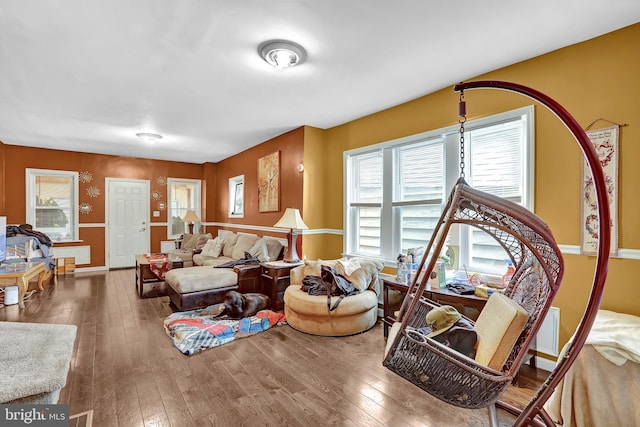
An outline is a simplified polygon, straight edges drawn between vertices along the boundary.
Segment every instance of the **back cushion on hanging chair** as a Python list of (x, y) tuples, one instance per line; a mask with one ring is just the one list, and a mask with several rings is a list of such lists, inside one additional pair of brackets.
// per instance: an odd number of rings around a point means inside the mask
[(496, 370), (501, 370), (509, 356), (528, 319), (528, 312), (517, 303), (501, 293), (494, 293), (490, 297), (475, 323), (475, 329), (478, 336), (478, 345), (475, 360), (480, 363)]

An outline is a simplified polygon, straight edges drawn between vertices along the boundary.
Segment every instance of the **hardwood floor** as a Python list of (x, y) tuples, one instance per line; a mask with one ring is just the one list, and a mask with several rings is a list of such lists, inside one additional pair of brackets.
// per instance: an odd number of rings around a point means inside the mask
[[(299, 332), (286, 325), (188, 357), (176, 350), (163, 328), (163, 319), (172, 312), (167, 297), (141, 298), (136, 294), (133, 268), (99, 273), (80, 273), (60, 277), (56, 285), (52, 284), (26, 301), (26, 309), (20, 311), (17, 306), (0, 307), (0, 320), (26, 322), (76, 324), (78, 331), (67, 383), (60, 395), (59, 403), (69, 403), (71, 415), (92, 409), (95, 426), (324, 426), (481, 426), (489, 424), (486, 410), (465, 410), (442, 403), (382, 366), (382, 357), (385, 343), (380, 323), (366, 333), (348, 337), (318, 337)], [(536, 388), (545, 378), (544, 371), (525, 369), (519, 388), (511, 387), (504, 399), (516, 405), (523, 405), (534, 393)], [(500, 425), (510, 425), (514, 417), (499, 410)]]

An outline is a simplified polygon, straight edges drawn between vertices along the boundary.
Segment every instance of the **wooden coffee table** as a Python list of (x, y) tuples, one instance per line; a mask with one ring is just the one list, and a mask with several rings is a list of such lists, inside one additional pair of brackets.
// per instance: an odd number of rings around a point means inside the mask
[(19, 308), (24, 309), (24, 296), (28, 289), (30, 279), (38, 276), (38, 286), (39, 290), (43, 290), (43, 281), (45, 274), (45, 264), (42, 262), (22, 262), (18, 263), (8, 263), (0, 265), (0, 287), (5, 287), (14, 285), (18, 287), (19, 298), (18, 300)]
[[(139, 293), (140, 297), (143, 297), (144, 291), (144, 285), (147, 284), (163, 283), (165, 281), (152, 272), (149, 261), (143, 254), (136, 255), (136, 288)], [(156, 255), (164, 255), (168, 261), (172, 263), (171, 269), (182, 268), (184, 267), (183, 261), (179, 256), (172, 254), (153, 254)]]

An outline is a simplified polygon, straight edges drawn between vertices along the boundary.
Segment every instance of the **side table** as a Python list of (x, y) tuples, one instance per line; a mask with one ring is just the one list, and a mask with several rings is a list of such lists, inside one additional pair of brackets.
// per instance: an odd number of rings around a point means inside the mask
[(16, 264), (9, 263), (0, 265), (0, 287), (4, 287), (14, 285), (18, 287), (18, 293), (19, 297), (18, 302), (20, 309), (25, 309), (24, 296), (28, 289), (30, 279), (38, 276), (38, 289), (43, 291), (43, 281), (46, 271), (44, 262), (21, 262)]
[[(142, 254), (135, 256), (136, 262), (136, 287), (139, 293), (140, 297), (143, 297), (145, 284), (154, 283), (162, 284), (164, 280), (156, 276), (151, 270), (149, 260)], [(171, 261), (173, 269), (178, 268), (183, 268), (183, 260), (179, 257), (170, 253), (167, 257), (169, 261)]]
[(271, 309), (275, 311), (279, 311), (284, 309), (284, 303), (283, 299), (285, 290), (290, 285), (290, 270), (302, 264), (302, 262), (298, 263), (290, 263), (282, 261), (274, 261), (272, 262), (261, 263), (262, 269), (263, 292), (271, 299)]

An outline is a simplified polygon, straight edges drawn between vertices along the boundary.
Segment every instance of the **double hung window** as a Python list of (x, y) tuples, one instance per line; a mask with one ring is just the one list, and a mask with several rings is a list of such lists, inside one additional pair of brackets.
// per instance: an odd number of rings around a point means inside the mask
[[(168, 187), (168, 201), (169, 211), (168, 238), (177, 238), (182, 234), (187, 232), (187, 224), (183, 220), (188, 210), (193, 210), (199, 218), (202, 218), (201, 211), (201, 180), (169, 178), (167, 183)], [(194, 223), (194, 232), (200, 229), (200, 223)]]
[[(458, 128), (454, 126), (350, 151), (345, 152), (345, 254), (369, 256), (393, 262), (397, 255), (415, 247), (426, 246), (438, 221), (450, 190), (459, 176), (460, 152)], [(465, 178), (469, 184), (479, 189), (508, 199), (533, 209), (533, 106), (520, 109), (474, 121), (465, 124)], [(447, 244), (460, 246), (460, 262), (470, 270), (497, 274), (504, 269), (505, 252), (491, 237), (480, 231), (466, 227), (452, 229)]]
[(32, 225), (35, 230), (45, 233), (53, 241), (70, 241), (77, 240), (78, 232), (78, 172), (68, 171), (33, 169), (27, 168), (26, 173), (26, 222)]

